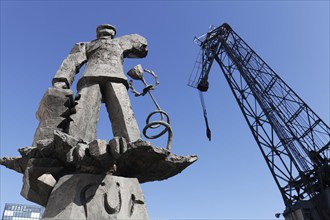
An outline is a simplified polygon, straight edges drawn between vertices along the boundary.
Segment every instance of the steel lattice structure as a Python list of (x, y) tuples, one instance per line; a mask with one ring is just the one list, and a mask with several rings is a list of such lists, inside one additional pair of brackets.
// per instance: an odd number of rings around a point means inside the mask
[[(246, 42), (235, 33), (229, 25), (225, 23), (221, 26), (209, 29), (209, 32), (196, 40), (201, 48), (201, 52), (189, 81), (188, 85), (205, 92), (208, 87), (208, 76), (214, 60), (218, 63), (232, 91), (256, 141), (280, 191), (287, 209), (288, 210), (300, 201), (312, 200), (316, 209), (322, 209), (315, 198), (330, 187), (330, 148), (330, 129), (300, 97), (294, 92)], [(329, 210), (318, 210), (319, 214), (324, 212), (324, 217)]]

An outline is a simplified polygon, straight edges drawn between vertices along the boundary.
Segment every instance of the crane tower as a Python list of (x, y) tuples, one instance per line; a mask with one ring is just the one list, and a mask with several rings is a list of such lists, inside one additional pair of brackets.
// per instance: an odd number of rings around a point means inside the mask
[(217, 27), (211, 27), (208, 32), (195, 40), (200, 47), (200, 53), (187, 85), (206, 93), (208, 86), (208, 78), (210, 70), (214, 61), (218, 63), (245, 118), (255, 140), (282, 196), (286, 208), (283, 214), (286, 220), (309, 219), (330, 219), (330, 128), (316, 114), (272, 69), (227, 23)]

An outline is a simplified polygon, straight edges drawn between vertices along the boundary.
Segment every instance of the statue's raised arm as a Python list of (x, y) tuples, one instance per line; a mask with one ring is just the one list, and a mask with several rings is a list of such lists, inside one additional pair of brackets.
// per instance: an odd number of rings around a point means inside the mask
[(61, 65), (57, 71), (52, 81), (53, 87), (58, 88), (62, 88), (66, 89), (70, 88), (71, 85), (74, 80), (75, 75), (78, 73), (82, 65), (87, 61), (86, 50), (86, 43), (77, 43), (72, 49), (70, 53), (67, 57), (68, 58), (64, 59)]

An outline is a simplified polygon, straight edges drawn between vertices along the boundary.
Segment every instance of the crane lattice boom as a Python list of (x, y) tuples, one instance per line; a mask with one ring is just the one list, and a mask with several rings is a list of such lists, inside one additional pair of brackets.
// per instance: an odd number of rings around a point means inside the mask
[(195, 72), (191, 75), (188, 85), (204, 92), (208, 90), (208, 76), (214, 60), (218, 63), (232, 91), (256, 141), (281, 193), (286, 207), (285, 216), (289, 219), (296, 219), (287, 215), (293, 212), (296, 207), (302, 207), (305, 201), (309, 201), (311, 210), (316, 212), (320, 218), (330, 218), (330, 129), (300, 97), (296, 94), (246, 42), (235, 33), (229, 25), (225, 23), (219, 27), (211, 28), (209, 32), (196, 40), (201, 48), (200, 55), (195, 66)]

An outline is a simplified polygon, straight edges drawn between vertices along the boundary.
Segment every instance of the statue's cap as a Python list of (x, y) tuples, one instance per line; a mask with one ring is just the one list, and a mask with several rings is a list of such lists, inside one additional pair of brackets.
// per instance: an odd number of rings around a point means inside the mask
[(115, 33), (113, 34), (116, 35), (116, 30), (115, 26), (108, 24), (102, 24), (100, 25), (96, 28), (96, 31), (97, 33), (104, 29), (110, 29), (114, 30)]

